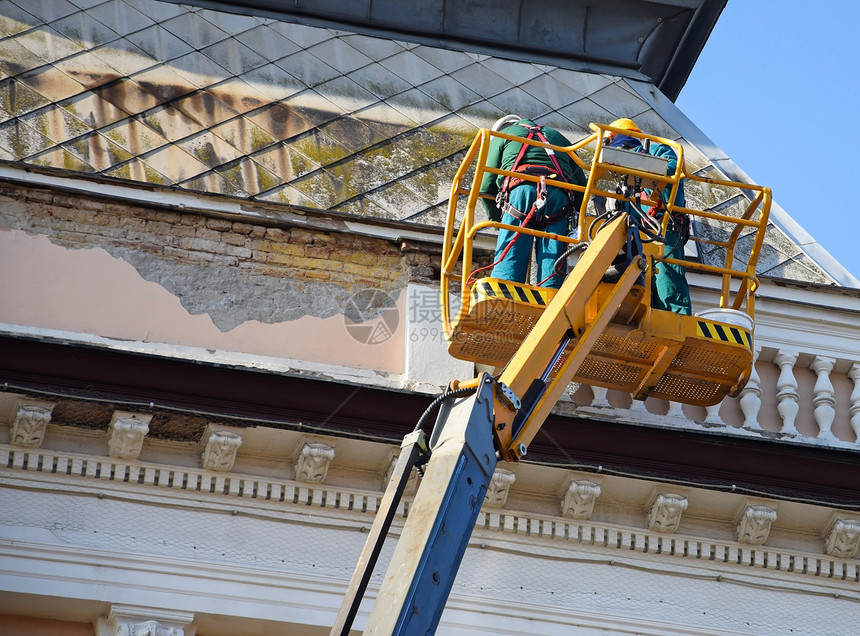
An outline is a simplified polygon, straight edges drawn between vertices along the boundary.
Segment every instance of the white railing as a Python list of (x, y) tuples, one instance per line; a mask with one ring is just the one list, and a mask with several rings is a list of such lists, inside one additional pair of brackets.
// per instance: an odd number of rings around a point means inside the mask
[(573, 403), (573, 413), (585, 416), (609, 417), (613, 419), (687, 427), (718, 428), (744, 435), (760, 435), (770, 439), (846, 447), (860, 445), (860, 361), (842, 360), (807, 352), (784, 350), (758, 349), (751, 378), (740, 394), (708, 409), (659, 400), (636, 401), (627, 396), (603, 388), (572, 385), (569, 398)]

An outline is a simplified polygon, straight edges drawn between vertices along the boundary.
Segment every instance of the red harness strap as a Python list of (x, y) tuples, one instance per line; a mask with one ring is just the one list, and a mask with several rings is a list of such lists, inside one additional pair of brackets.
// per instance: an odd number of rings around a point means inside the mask
[[(550, 177), (568, 183), (554, 152), (550, 148), (545, 149), (555, 169), (555, 173), (548, 167), (544, 165), (528, 164), (520, 164), (529, 144), (522, 143), (520, 150), (511, 171), (540, 176), (544, 191), (538, 190), (537, 209), (542, 208), (546, 198), (545, 178)], [(508, 200), (510, 190), (524, 183), (534, 183), (526, 179), (521, 179), (507, 176), (503, 181), (496, 199), (497, 205), (501, 210), (520, 220), (525, 227), (525, 218), (531, 219), (534, 208), (528, 215), (511, 205)], [(569, 215), (569, 206), (565, 206), (561, 211), (553, 215), (534, 219), (537, 230), (546, 227)], [(528, 126), (528, 134), (526, 139), (533, 139), (535, 135), (541, 143), (549, 144), (542, 130), (542, 126)]]

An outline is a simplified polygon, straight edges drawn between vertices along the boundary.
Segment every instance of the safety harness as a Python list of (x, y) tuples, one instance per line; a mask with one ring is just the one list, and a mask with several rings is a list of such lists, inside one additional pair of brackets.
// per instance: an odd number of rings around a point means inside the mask
[[(523, 227), (529, 222), (534, 229), (542, 229), (568, 216), (573, 208), (573, 196), (570, 190), (564, 189), (569, 201), (561, 210), (550, 215), (533, 216), (546, 204), (546, 179), (549, 178), (568, 183), (553, 150), (549, 148), (543, 147), (553, 164), (555, 170), (545, 165), (521, 163), (524, 157), (529, 144), (523, 143), (511, 169), (511, 172), (540, 177), (537, 187), (537, 196), (534, 204), (528, 212), (521, 211), (509, 203), (509, 194), (515, 187), (534, 182), (524, 178), (505, 176), (496, 198), (497, 207), (520, 221)], [(544, 144), (549, 144), (542, 130), (543, 126), (522, 126), (529, 130), (526, 139), (530, 140), (536, 138)]]

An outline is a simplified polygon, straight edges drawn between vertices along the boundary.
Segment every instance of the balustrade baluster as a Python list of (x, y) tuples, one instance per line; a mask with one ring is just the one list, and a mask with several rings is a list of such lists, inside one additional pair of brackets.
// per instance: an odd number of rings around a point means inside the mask
[(818, 438), (832, 441), (837, 439), (831, 429), (836, 414), (835, 407), (836, 403), (834, 387), (830, 380), (830, 374), (835, 364), (835, 359), (817, 355), (810, 366), (817, 376), (813, 391), (813, 413), (819, 428)]
[(860, 444), (860, 363), (854, 362), (849, 370), (848, 377), (855, 383), (849, 399), (850, 403), (849, 410), (850, 424), (856, 436), (856, 443)]
[(781, 368), (777, 384), (778, 412), (783, 422), (781, 432), (786, 435), (797, 436), (799, 432), (794, 424), (799, 408), (798, 403), (799, 395), (797, 390), (798, 384), (793, 371), (798, 355), (793, 352), (779, 351), (773, 361)]
[(611, 405), (607, 398), (608, 390), (607, 388), (593, 386), (591, 387), (594, 398), (590, 406), (594, 407), (607, 408), (611, 406)]
[(741, 392), (739, 399), (739, 404), (745, 419), (743, 424), (743, 428), (751, 431), (760, 432), (762, 429), (757, 419), (761, 406), (761, 393), (760, 378), (758, 374), (755, 365), (760, 351), (754, 351), (751, 374), (747, 384)]

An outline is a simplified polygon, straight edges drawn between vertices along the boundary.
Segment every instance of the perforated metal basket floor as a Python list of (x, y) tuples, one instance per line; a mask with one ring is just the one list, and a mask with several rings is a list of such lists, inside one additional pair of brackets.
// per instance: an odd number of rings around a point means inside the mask
[[(576, 382), (623, 391), (642, 399), (649, 396), (689, 404), (708, 406), (718, 403), (726, 396), (736, 394), (746, 383), (752, 361), (752, 335), (749, 330), (716, 321), (652, 310), (636, 324), (611, 323), (595, 344), (572, 379)], [(455, 357), (501, 368), (509, 361), (555, 295), (555, 291), (491, 279), (477, 281), (472, 291), (469, 314), (455, 325), (448, 351)]]

